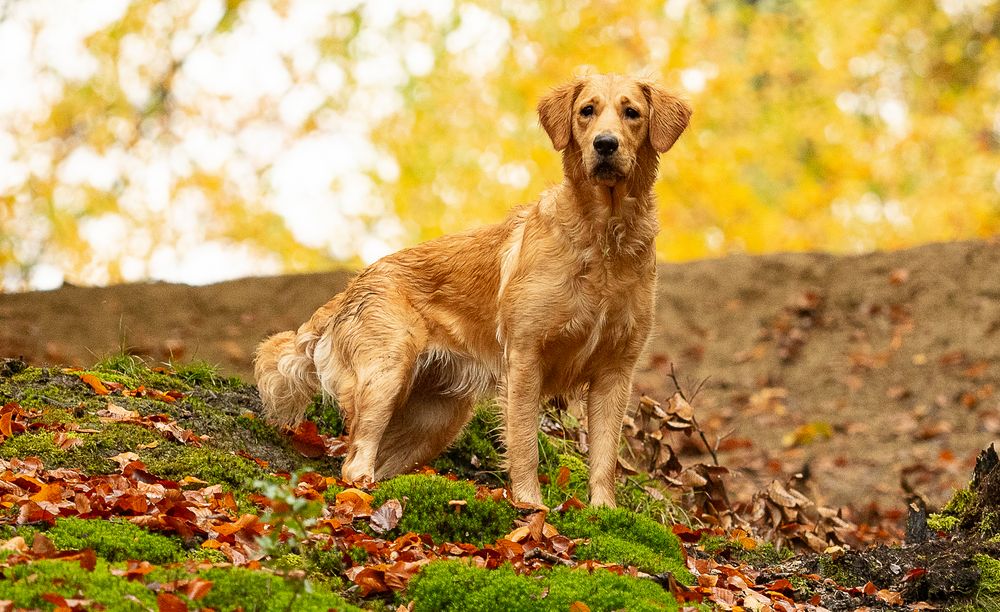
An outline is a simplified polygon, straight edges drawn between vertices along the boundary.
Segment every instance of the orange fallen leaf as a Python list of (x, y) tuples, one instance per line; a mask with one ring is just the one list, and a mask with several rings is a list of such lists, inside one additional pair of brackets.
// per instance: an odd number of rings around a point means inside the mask
[(127, 580), (131, 581), (139, 579), (157, 569), (147, 561), (133, 561), (128, 561), (128, 566), (124, 574)]
[(63, 596), (56, 593), (46, 593), (42, 595), (42, 599), (54, 605), (56, 610), (65, 610), (67, 611), (71, 609), (67, 601)]
[(98, 416), (115, 421), (138, 419), (139, 415), (138, 412), (129, 410), (119, 406), (109, 401), (105, 409), (99, 410), (97, 413)]
[(346, 510), (355, 517), (361, 517), (370, 516), (372, 512), (371, 503), (373, 497), (369, 494), (357, 488), (349, 488), (337, 494), (336, 497), (337, 506)]
[(6, 437), (10, 437), (13, 435), (12, 430), (12, 412), (4, 412), (2, 416), (0, 416), (0, 436)]
[[(544, 537), (548, 535), (555, 529), (546, 523), (547, 511), (541, 511), (531, 515), (528, 525), (529, 531), (532, 539), (539, 542), (543, 541)], [(548, 530), (545, 528), (547, 527), (551, 528)]]
[(185, 602), (179, 597), (170, 593), (161, 592), (157, 597), (158, 612), (187, 612), (188, 608)]
[(564, 512), (568, 510), (575, 509), (581, 509), (587, 507), (584, 503), (574, 496), (573, 496), (557, 506), (554, 511), (559, 513)]
[(86, 374), (80, 377), (82, 381), (90, 386), (95, 393), (99, 395), (109, 395), (110, 391), (105, 386), (99, 378), (92, 374)]
[(139, 455), (131, 451), (127, 451), (111, 457), (109, 459), (119, 464), (120, 469), (122, 469), (129, 464), (140, 459)]
[(317, 425), (311, 421), (302, 421), (294, 432), (292, 438), (292, 445), (299, 453), (308, 458), (317, 458), (326, 455), (326, 446), (324, 440), (319, 436)]
[(349, 579), (360, 587), (361, 594), (363, 597), (373, 593), (386, 592), (388, 588), (384, 580), (385, 575), (384, 571), (385, 565), (379, 566), (362, 567), (360, 566), (347, 570), (345, 574)]
[(900, 592), (897, 592), (886, 589), (876, 591), (875, 596), (879, 599), (890, 605), (901, 605), (904, 603)]
[(569, 467), (563, 466), (559, 468), (556, 480), (556, 485), (560, 488), (565, 488), (569, 482), (570, 478), (570, 472)]
[(257, 523), (258, 519), (257, 515), (247, 514), (243, 514), (237, 521), (230, 523), (225, 523), (214, 526), (213, 529), (221, 535), (226, 536), (231, 535), (245, 528), (252, 526)]
[(30, 496), (30, 500), (37, 502), (50, 502), (55, 503), (61, 501), (62, 497), (63, 487), (57, 483), (48, 483), (43, 485), (41, 489)]
[(83, 444), (83, 439), (63, 432), (56, 432), (53, 436), (53, 443), (59, 448), (63, 450), (67, 450)]
[(519, 543), (530, 536), (531, 532), (528, 526), (522, 526), (516, 528), (504, 537), (504, 539), (517, 543)]
[(12, 551), (20, 553), (25, 553), (28, 549), (27, 543), (22, 536), (15, 536), (1, 545), (0, 546), (0, 551)]
[(32, 552), (40, 556), (47, 557), (55, 554), (56, 548), (50, 539), (42, 533), (36, 533), (34, 536), (32, 546)]
[(196, 601), (204, 597), (211, 589), (213, 585), (212, 581), (199, 578), (195, 578), (187, 585), (186, 594), (189, 599)]

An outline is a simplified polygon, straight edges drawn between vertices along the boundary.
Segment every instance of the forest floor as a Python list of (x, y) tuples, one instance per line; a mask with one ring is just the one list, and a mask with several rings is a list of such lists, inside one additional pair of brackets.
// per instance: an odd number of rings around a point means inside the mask
[[(798, 483), (773, 481), (746, 506), (728, 504), (720, 466), (700, 464), (661, 466), (652, 473), (632, 473), (625, 461), (618, 487), (619, 509), (587, 508), (585, 439), (572, 416), (548, 407), (539, 437), (544, 508), (515, 504), (504, 487), (496, 411), (484, 406), (456, 444), (430, 467), (371, 486), (358, 487), (337, 478), (347, 443), (336, 408), (316, 401), (296, 431), (277, 431), (260, 420), (260, 403), (253, 388), (202, 363), (150, 368), (135, 356), (109, 357), (89, 369), (31, 367), (17, 359), (0, 363), (0, 609), (113, 610), (243, 609), (248, 610), (564, 610), (991, 610), (1000, 606), (1000, 462), (992, 447), (981, 454), (971, 481), (941, 512), (929, 515), (916, 505), (902, 546), (872, 545), (878, 534), (811, 500)], [(663, 405), (646, 398), (631, 425), (660, 440), (671, 431), (700, 435), (697, 413), (679, 392)]]
[[(891, 609), (897, 593), (908, 609), (995, 604), (992, 520), (967, 502), (983, 497), (964, 493), (979, 454), (1000, 433), (1000, 293), (1000, 242), (938, 243), (904, 251), (847, 257), (818, 254), (742, 256), (661, 267), (656, 330), (636, 381), (635, 410), (627, 423), (622, 472), (633, 472), (624, 487), (645, 493), (630, 505), (641, 514), (652, 499), (657, 521), (677, 527), (695, 591), (795, 579), (792, 590), (759, 590), (776, 610), (781, 596), (830, 609)], [(247, 379), (254, 345), (268, 333), (294, 328), (347, 282), (346, 272), (240, 280), (204, 287), (152, 284), (0, 295), (0, 357), (23, 357), (28, 364), (59, 364), (45, 379), (80, 386), (74, 378), (99, 359), (130, 352), (152, 366), (204, 360)], [(223, 453), (242, 452), (282, 472), (313, 464), (337, 493), (336, 463), (310, 464), (297, 451), (276, 460), (270, 446), (288, 438), (270, 430), (265, 444), (253, 441), (261, 425), (252, 419), (225, 427), (192, 408), (163, 420), (155, 409), (141, 410), (135, 425), (172, 436), (144, 418), (226, 441)], [(553, 411), (545, 423), (565, 454), (585, 450), (586, 440), (573, 416)], [(57, 436), (80, 434), (50, 428), (43, 413), (62, 404), (46, 404), (44, 398), (10, 421)], [(914, 512), (910, 546), (900, 548), (909, 507), (939, 510), (960, 490), (946, 514), (931, 518), (930, 535), (921, 531), (923, 511)], [(806, 555), (781, 565), (733, 551), (774, 546)], [(149, 387), (210, 402), (195, 382), (166, 374), (176, 388)], [(257, 410), (253, 390), (233, 383), (239, 391), (228, 418)], [(689, 596), (765, 610), (753, 594), (730, 601), (721, 592)], [(102, 454), (101, 473), (120, 471), (108, 458), (126, 449), (94, 443), (93, 453)], [(167, 483), (184, 480), (184, 467), (158, 473), (147, 464), (141, 471)], [(459, 473), (497, 491), (495, 469)], [(212, 539), (236, 547), (204, 528), (181, 537), (183, 546)], [(198, 477), (233, 492), (247, 488), (247, 477), (230, 480)], [(481, 461), (476, 453), (441, 467), (445, 474)], [(132, 403), (139, 378), (110, 390)], [(262, 517), (266, 507), (243, 498), (238, 509)], [(367, 608), (374, 600), (360, 598), (355, 591), (335, 592)], [(267, 571), (279, 571), (272, 551), (260, 558)], [(337, 575), (349, 585), (351, 565), (344, 557)], [(661, 575), (618, 560), (621, 571)], [(686, 402), (675, 396), (678, 384), (692, 399), (695, 421)], [(75, 416), (99, 422), (97, 404)], [(323, 511), (334, 516), (340, 502), (333, 493)], [(831, 580), (828, 590), (805, 584), (815, 577)], [(682, 581), (671, 586), (674, 597), (688, 598)], [(339, 452), (330, 430), (324, 452)], [(11, 470), (52, 470), (45, 462)], [(401, 578), (387, 592), (406, 592)], [(572, 566), (582, 562), (573, 549), (567, 553)], [(395, 594), (394, 605), (417, 601)], [(166, 470), (174, 454), (153, 465)], [(305, 575), (322, 575), (306, 561)], [(527, 565), (544, 565), (544, 557), (532, 558)], [(616, 564), (593, 554), (593, 563)], [(341, 518), (371, 521), (363, 514)]]

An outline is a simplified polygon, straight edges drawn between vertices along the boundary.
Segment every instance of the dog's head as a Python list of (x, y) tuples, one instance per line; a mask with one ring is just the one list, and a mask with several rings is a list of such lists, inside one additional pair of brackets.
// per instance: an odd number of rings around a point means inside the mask
[(686, 102), (666, 92), (652, 81), (617, 75), (594, 75), (578, 78), (554, 89), (539, 102), (538, 111), (541, 124), (549, 136), (555, 149), (564, 152), (564, 156), (580, 156), (570, 160), (571, 164), (579, 164), (587, 179), (599, 184), (612, 186), (631, 177), (642, 155), (655, 156), (670, 149), (686, 127), (692, 111)]

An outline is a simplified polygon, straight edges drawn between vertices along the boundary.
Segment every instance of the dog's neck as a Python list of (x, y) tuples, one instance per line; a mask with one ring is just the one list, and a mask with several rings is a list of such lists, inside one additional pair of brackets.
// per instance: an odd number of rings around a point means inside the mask
[(563, 195), (556, 200), (561, 204), (555, 214), (561, 224), (578, 228), (570, 235), (601, 250), (605, 258), (632, 259), (654, 257), (654, 241), (659, 229), (652, 187), (657, 174), (657, 159), (655, 153), (644, 152), (639, 156), (632, 175), (611, 185), (599, 184), (586, 176), (582, 163), (571, 158), (573, 151), (564, 155), (564, 181), (556, 188)]

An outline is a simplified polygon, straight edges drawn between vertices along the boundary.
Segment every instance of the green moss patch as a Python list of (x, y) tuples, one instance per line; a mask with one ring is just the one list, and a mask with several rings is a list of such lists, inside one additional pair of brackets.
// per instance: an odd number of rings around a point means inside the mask
[[(231, 569), (213, 569), (201, 572), (201, 578), (212, 581), (213, 585), (208, 594), (197, 602), (198, 607), (225, 610), (233, 609), (235, 603), (245, 610), (276, 611), (296, 610), (308, 612), (334, 610), (346, 612), (360, 610), (321, 584), (299, 580), (293, 580), (263, 572), (235, 568)], [(164, 577), (169, 576), (169, 570), (164, 570)]]
[(95, 375), (103, 381), (110, 381), (119, 383), (133, 389), (143, 386), (164, 391), (174, 390), (181, 391), (188, 391), (192, 387), (179, 377), (169, 373), (164, 369), (154, 370), (149, 368), (144, 360), (136, 356), (119, 354), (107, 357), (99, 362), (92, 368), (81, 373), (90, 373)]
[(554, 457), (547, 466), (543, 465), (547, 483), (542, 485), (543, 501), (548, 507), (553, 508), (572, 497), (582, 500), (588, 499), (588, 488), (589, 470), (585, 462), (579, 456), (567, 453), (555, 453)]
[(502, 420), (495, 406), (486, 404), (477, 406), (472, 418), (460, 435), (431, 465), (438, 471), (452, 473), (461, 478), (476, 480), (496, 485), (503, 483), (503, 457), (501, 449)]
[(183, 555), (183, 549), (176, 539), (149, 532), (126, 521), (70, 518), (59, 518), (46, 534), (56, 547), (61, 550), (93, 549), (101, 558), (113, 562), (131, 560), (144, 560), (154, 564), (163, 564), (179, 560)]
[(321, 395), (317, 395), (307, 409), (305, 419), (315, 422), (320, 433), (330, 436), (335, 437), (342, 435), (345, 431), (345, 425), (341, 411), (335, 401), (328, 401)]
[(592, 572), (562, 568), (529, 576), (517, 575), (509, 565), (493, 570), (486, 570), (470, 566), (457, 561), (429, 563), (411, 583), (407, 593), (412, 598), (416, 611), (491, 611), (500, 608), (512, 611), (553, 611), (566, 612), (574, 602), (582, 602), (592, 611), (619, 610), (642, 611), (678, 610), (677, 605), (669, 593), (650, 580), (621, 576), (602, 570)]
[(119, 466), (108, 458), (122, 452), (135, 451), (142, 445), (160, 443), (164, 440), (159, 433), (141, 426), (123, 423), (97, 424), (94, 428), (100, 428), (97, 433), (76, 433), (70, 435), (81, 440), (80, 444), (64, 449), (55, 444), (53, 432), (43, 431), (20, 434), (8, 439), (0, 448), (0, 457), (6, 458), (36, 456), (48, 467), (71, 467), (79, 469), (89, 474), (100, 474), (116, 472)]
[(174, 372), (174, 377), (193, 387), (200, 387), (218, 391), (241, 387), (245, 384), (238, 377), (226, 377), (220, 374), (218, 366), (210, 364), (202, 360), (196, 360), (185, 364), (172, 365)]
[(980, 571), (980, 590), (992, 595), (1000, 595), (1000, 560), (984, 554), (977, 554), (974, 558)]
[(969, 511), (974, 506), (976, 495), (970, 490), (966, 488), (957, 490), (949, 501), (942, 510), (941, 514), (953, 516), (959, 516)]
[(211, 447), (192, 448), (175, 445), (167, 448), (147, 460), (147, 467), (150, 472), (162, 478), (178, 481), (186, 476), (192, 476), (213, 484), (222, 484), (234, 490), (254, 490), (254, 481), (272, 478), (256, 464), (242, 457)]
[(930, 529), (939, 532), (946, 532), (956, 530), (961, 520), (956, 516), (939, 513), (928, 515), (927, 524)]
[[(491, 499), (476, 499), (476, 487), (469, 482), (449, 480), (439, 476), (403, 475), (380, 484), (374, 492), (373, 506), (378, 506), (391, 499), (400, 500), (404, 505), (403, 515), (394, 532), (397, 535), (411, 531), (430, 534), (436, 543), (449, 541), (458, 542), (467, 542), (479, 545), (492, 542), (513, 530), (517, 511), (508, 502), (496, 502)], [(465, 501), (466, 505), (457, 507), (448, 503), (455, 500)]]
[(589, 538), (590, 542), (576, 548), (576, 557), (634, 566), (643, 571), (651, 573), (670, 572), (680, 581), (689, 583), (694, 579), (682, 563), (684, 558), (679, 539), (666, 527), (646, 517), (622, 508), (588, 508), (550, 515), (549, 521), (563, 534), (572, 538)]
[(83, 598), (91, 601), (91, 607), (100, 604), (110, 609), (127, 610), (156, 609), (156, 595), (140, 582), (129, 581), (122, 577), (113, 575), (107, 562), (99, 559), (94, 571), (87, 571), (80, 567), (79, 563), (54, 560), (43, 560), (11, 567), (4, 570), (5, 579), (0, 582), (0, 600), (10, 600), (16, 608), (52, 610), (55, 606), (42, 597), (47, 594), (55, 593), (68, 598)]
[[(76, 562), (45, 560), (13, 566), (4, 570), (5, 580), (0, 581), (0, 600), (10, 600), (16, 608), (50, 610), (55, 607), (42, 596), (55, 593), (67, 598), (82, 598), (90, 601), (88, 608), (102, 606), (112, 610), (157, 609), (156, 593), (140, 581), (130, 581), (111, 572), (112, 565), (100, 558), (94, 571), (86, 571)], [(147, 583), (154, 585), (197, 576), (213, 583), (208, 593), (196, 602), (190, 602), (193, 608), (233, 609), (236, 604), (247, 610), (270, 611), (296, 610), (313, 611), (339, 610), (351, 611), (359, 610), (322, 585), (287, 579), (273, 574), (236, 568), (214, 568), (190, 574), (182, 568), (164, 568), (150, 574)]]

